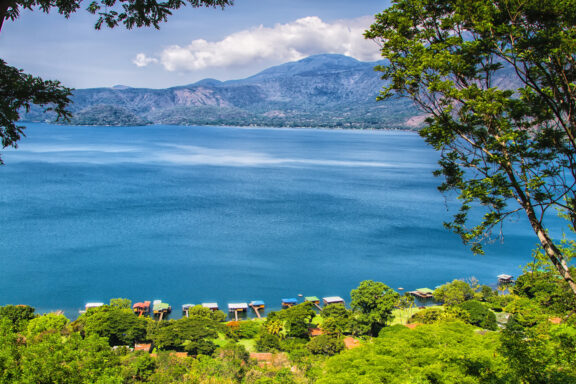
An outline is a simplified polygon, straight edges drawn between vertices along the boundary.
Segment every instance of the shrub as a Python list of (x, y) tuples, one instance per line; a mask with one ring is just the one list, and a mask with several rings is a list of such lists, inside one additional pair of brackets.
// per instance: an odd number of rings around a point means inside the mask
[(470, 300), (463, 303), (458, 306), (469, 313), (469, 319), (467, 322), (485, 329), (492, 330), (497, 330), (497, 325), (496, 318), (495, 314), (491, 311), (484, 305), (478, 301), (474, 300)]
[(339, 338), (327, 335), (319, 335), (321, 336), (314, 337), (306, 346), (309, 351), (313, 354), (319, 355), (319, 354), (332, 356), (340, 352), (345, 349), (345, 345), (343, 341)]

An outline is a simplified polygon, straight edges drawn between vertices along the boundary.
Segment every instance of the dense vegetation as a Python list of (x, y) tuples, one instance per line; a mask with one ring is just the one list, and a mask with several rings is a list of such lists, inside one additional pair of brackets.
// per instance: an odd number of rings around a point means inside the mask
[[(51, 313), (38, 316), (30, 306), (0, 306), (0, 382), (9, 383), (313, 383), (576, 383), (576, 322), (573, 298), (567, 283), (541, 261), (528, 267), (515, 285), (496, 290), (473, 281), (455, 280), (436, 289), (434, 294), (443, 304), (418, 309), (407, 295), (401, 296), (381, 282), (364, 281), (352, 292), (350, 309), (342, 304), (330, 305), (320, 312), (310, 303), (302, 303), (283, 310), (269, 313), (266, 319), (225, 322), (225, 314), (198, 306), (190, 310), (188, 318), (158, 321), (134, 315), (127, 299), (112, 299), (109, 305), (91, 309), (71, 323), (64, 315)], [(152, 343), (151, 351), (132, 349), (138, 343)]]

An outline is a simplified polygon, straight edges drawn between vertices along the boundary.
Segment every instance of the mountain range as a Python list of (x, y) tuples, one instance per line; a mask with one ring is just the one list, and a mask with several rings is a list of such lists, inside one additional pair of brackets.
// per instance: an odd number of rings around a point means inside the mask
[[(147, 124), (303, 127), (397, 129), (418, 128), (418, 112), (409, 100), (398, 98), (377, 102), (376, 98), (384, 83), (374, 68), (379, 62), (366, 63), (346, 56), (333, 54), (322, 54), (272, 67), (246, 79), (225, 81), (205, 79), (193, 84), (163, 89), (148, 89), (119, 86), (108, 88), (79, 89), (74, 91), (70, 111), (74, 114), (70, 124), (79, 125), (143, 125)], [(22, 116), (24, 121), (54, 122), (54, 115), (45, 112), (38, 106)]]

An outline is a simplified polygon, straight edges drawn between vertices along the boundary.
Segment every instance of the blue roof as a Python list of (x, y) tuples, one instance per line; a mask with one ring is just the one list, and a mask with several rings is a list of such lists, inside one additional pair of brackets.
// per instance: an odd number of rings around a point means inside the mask
[(283, 301), (281, 302), (286, 303), (297, 303), (297, 299), (295, 298), (285, 298), (281, 300)]
[(250, 302), (251, 305), (258, 306), (265, 305), (264, 301), (260, 300), (255, 300)]

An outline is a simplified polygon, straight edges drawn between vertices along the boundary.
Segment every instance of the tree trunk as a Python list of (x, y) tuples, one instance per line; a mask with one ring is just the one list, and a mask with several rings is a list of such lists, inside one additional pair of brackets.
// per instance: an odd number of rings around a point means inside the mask
[(568, 284), (575, 297), (576, 295), (576, 283), (571, 275), (564, 257), (562, 253), (554, 243), (539, 221), (536, 218), (531, 206), (524, 206), (525, 210), (528, 216), (531, 225), (535, 233), (538, 237), (542, 246), (544, 249), (547, 256), (562, 277)]
[(504, 165), (504, 168), (513, 187), (517, 194), (517, 198), (528, 217), (531, 226), (534, 232), (537, 236), (548, 258), (556, 268), (560, 275), (568, 284), (575, 297), (576, 297), (576, 283), (571, 275), (564, 257), (560, 249), (555, 245), (547, 232), (537, 217), (531, 199), (522, 189), (515, 176), (510, 163)]

